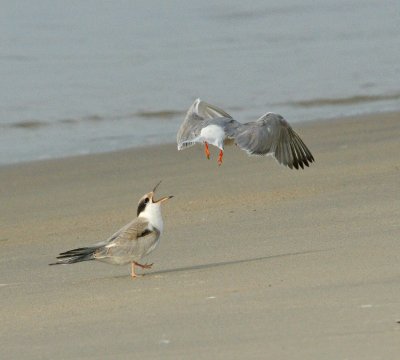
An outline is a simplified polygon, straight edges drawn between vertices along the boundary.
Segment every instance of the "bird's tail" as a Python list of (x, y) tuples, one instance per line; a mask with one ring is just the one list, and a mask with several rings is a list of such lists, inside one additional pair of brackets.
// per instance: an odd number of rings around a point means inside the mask
[(80, 248), (74, 249), (61, 253), (57, 257), (57, 262), (49, 264), (50, 265), (71, 264), (84, 261), (95, 260), (94, 256), (95, 252), (98, 248), (99, 247), (83, 247), (85, 248)]

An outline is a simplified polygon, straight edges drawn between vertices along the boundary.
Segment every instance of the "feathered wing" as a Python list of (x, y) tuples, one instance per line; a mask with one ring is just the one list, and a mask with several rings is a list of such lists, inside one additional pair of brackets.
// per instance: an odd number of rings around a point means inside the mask
[(186, 115), (184, 120), (179, 129), (177, 135), (177, 142), (178, 150), (182, 150), (184, 148), (189, 147), (195, 144), (199, 136), (205, 122), (212, 119), (219, 118), (226, 118), (233, 119), (230, 115), (223, 110), (213, 105), (207, 103), (198, 99), (196, 99), (189, 109)]
[(159, 232), (156, 230), (150, 230), (148, 226), (148, 222), (145, 220), (137, 218), (116, 232), (108, 240), (92, 245), (92, 246), (73, 249), (59, 254), (57, 262), (48, 265), (70, 264), (78, 262), (98, 259), (106, 261), (105, 258), (113, 258), (114, 257), (122, 259), (126, 257), (128, 262), (131, 257), (137, 253), (140, 257), (147, 253), (148, 249), (155, 243), (159, 236)]
[(137, 261), (152, 251), (158, 243), (160, 232), (155, 228), (150, 229), (148, 221), (142, 218), (137, 218), (134, 220), (119, 231), (110, 238), (108, 243), (102, 248), (97, 251), (94, 256), (96, 259), (108, 262), (120, 263), (129, 262), (133, 260)]
[(220, 108), (214, 105), (212, 105), (203, 101), (199, 99), (196, 99), (194, 103), (197, 114), (201, 117), (205, 119), (212, 119), (220, 117), (228, 118), (232, 118), (231, 115), (230, 115)]
[(310, 151), (298, 135), (284, 118), (280, 115), (272, 113), (268, 113), (256, 121), (244, 124), (238, 128), (235, 137), (236, 144), (242, 149), (246, 151), (251, 155), (271, 155), (281, 164), (287, 166), (291, 169), (300, 167), (304, 170), (304, 165), (308, 167), (314, 160), (313, 156)]

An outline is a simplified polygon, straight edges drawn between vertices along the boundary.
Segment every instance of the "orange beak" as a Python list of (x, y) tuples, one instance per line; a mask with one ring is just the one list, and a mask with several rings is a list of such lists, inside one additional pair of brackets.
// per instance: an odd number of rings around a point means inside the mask
[(161, 203), (171, 198), (173, 198), (172, 194), (171, 196), (167, 196), (160, 199), (156, 201), (153, 201), (153, 203)]

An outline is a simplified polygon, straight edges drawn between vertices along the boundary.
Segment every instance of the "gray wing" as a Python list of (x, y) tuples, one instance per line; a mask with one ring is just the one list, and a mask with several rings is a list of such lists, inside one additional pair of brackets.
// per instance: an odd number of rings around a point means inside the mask
[(179, 129), (177, 135), (177, 142), (178, 150), (194, 145), (197, 141), (196, 139), (200, 134), (202, 128), (209, 123), (209, 120), (220, 118), (224, 118), (233, 119), (230, 115), (223, 110), (213, 105), (207, 103), (198, 99), (196, 99), (189, 109), (186, 115), (184, 120)]
[(97, 259), (102, 259), (107, 261), (106, 258), (110, 258), (110, 262), (121, 263), (128, 262), (134, 260), (138, 260), (152, 251), (157, 244), (160, 234), (158, 230), (154, 228), (150, 229), (148, 221), (141, 218), (137, 218), (122, 228), (109, 238), (104, 246), (97, 250), (94, 256)]
[(300, 167), (304, 170), (304, 165), (309, 166), (314, 160), (313, 156), (310, 151), (298, 135), (284, 118), (280, 115), (272, 113), (268, 113), (256, 121), (244, 124), (238, 128), (235, 137), (236, 144), (242, 149), (247, 151), (251, 155), (271, 155), (281, 164), (287, 166), (291, 169)]
[(57, 257), (57, 262), (49, 265), (68, 264), (95, 259), (111, 263), (118, 264), (122, 264), (137, 260), (151, 252), (157, 244), (160, 234), (157, 229), (150, 229), (147, 221), (141, 218), (137, 218), (119, 230), (108, 239), (88, 247), (78, 248), (61, 253)]

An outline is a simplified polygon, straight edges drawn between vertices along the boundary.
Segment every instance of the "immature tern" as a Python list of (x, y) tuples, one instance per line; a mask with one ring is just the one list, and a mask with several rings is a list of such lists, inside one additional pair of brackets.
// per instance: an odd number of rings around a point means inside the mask
[(159, 182), (152, 191), (144, 195), (139, 201), (137, 211), (137, 217), (119, 230), (108, 239), (88, 247), (79, 248), (67, 251), (59, 254), (57, 262), (48, 265), (70, 264), (90, 260), (97, 260), (111, 264), (123, 265), (131, 262), (131, 274), (132, 278), (136, 278), (135, 266), (147, 269), (151, 268), (153, 264), (139, 264), (140, 259), (154, 250), (158, 244), (163, 228), (163, 221), (161, 213), (161, 204), (174, 196), (166, 196), (156, 201), (153, 197), (158, 186), (161, 182)]
[(216, 146), (220, 149), (218, 160), (218, 165), (222, 164), (224, 149), (224, 145), (235, 144), (250, 155), (271, 155), (276, 159), (278, 163), (287, 166), (291, 169), (300, 167), (304, 170), (304, 165), (308, 167), (310, 163), (314, 162), (314, 158), (310, 151), (298, 135), (281, 115), (273, 113), (267, 113), (254, 122), (240, 123), (232, 118), (228, 113), (218, 107), (197, 99), (190, 107), (183, 122), (178, 130), (177, 139), (178, 151), (198, 143), (204, 143), (206, 158), (210, 158), (209, 144)]

